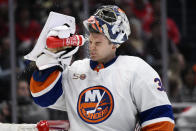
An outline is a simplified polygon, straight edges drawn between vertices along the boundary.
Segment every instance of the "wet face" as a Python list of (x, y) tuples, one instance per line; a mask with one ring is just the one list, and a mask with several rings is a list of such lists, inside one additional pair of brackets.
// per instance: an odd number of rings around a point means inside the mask
[(89, 48), (90, 56), (91, 60), (103, 63), (105, 63), (109, 61), (115, 57), (116, 48), (114, 44), (110, 43), (106, 36), (104, 34), (98, 33), (90, 33), (89, 40)]

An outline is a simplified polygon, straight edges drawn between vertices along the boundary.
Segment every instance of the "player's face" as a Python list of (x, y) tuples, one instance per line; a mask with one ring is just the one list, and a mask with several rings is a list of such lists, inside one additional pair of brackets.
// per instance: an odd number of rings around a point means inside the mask
[(90, 33), (89, 40), (89, 46), (90, 56), (91, 60), (103, 63), (105, 63), (114, 58), (115, 56), (116, 48), (114, 44), (110, 43), (106, 36), (104, 34), (98, 33)]

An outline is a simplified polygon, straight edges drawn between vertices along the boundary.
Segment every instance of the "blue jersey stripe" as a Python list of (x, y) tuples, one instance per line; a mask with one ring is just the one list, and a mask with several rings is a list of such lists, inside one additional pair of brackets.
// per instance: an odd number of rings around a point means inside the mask
[(61, 82), (62, 78), (62, 76), (61, 76), (57, 83), (55, 85), (50, 91), (43, 95), (38, 97), (33, 97), (34, 102), (39, 105), (43, 107), (47, 107), (54, 104), (61, 95), (62, 95), (63, 91)]
[(47, 79), (49, 75), (59, 68), (58, 66), (54, 66), (56, 67), (52, 67), (44, 70), (35, 70), (33, 74), (33, 79), (38, 82), (43, 82)]
[(143, 122), (158, 118), (164, 117), (168, 117), (172, 119), (173, 120), (174, 120), (173, 113), (171, 105), (162, 105), (160, 106), (154, 107), (145, 111), (140, 113), (139, 118), (140, 116), (140, 122), (143, 123)]

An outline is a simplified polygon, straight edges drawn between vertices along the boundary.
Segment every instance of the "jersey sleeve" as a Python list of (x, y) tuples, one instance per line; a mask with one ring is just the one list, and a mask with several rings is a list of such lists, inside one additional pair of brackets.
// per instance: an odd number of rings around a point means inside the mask
[(35, 70), (31, 78), (30, 85), (30, 89), (33, 99), (35, 103), (42, 107), (46, 107), (53, 108), (61, 110), (66, 110), (64, 95), (64, 93), (62, 85), (62, 72), (58, 70), (58, 67), (53, 67), (43, 70)]
[(137, 109), (139, 113), (139, 119), (142, 127), (142, 131), (162, 130), (173, 131), (174, 125), (174, 119), (173, 114), (172, 107), (169, 100), (168, 99), (166, 92), (163, 86), (160, 78), (156, 71), (152, 68), (145, 62), (143, 60), (139, 59), (136, 65), (136, 69), (131, 85), (131, 95), (133, 96), (133, 100), (136, 105)]

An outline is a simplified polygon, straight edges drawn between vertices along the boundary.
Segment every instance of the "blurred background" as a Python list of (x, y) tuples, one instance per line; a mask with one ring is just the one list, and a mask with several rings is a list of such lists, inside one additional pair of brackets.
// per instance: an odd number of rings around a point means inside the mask
[[(152, 66), (161, 76), (170, 100), (173, 106), (176, 124), (175, 131), (196, 131), (196, 44), (196, 0), (190, 0), (114, 0), (62, 0), (0, 0), (0, 122), (7, 123), (7, 122), (24, 123), (35, 123), (41, 120), (66, 120), (67, 116), (66, 112), (40, 108), (33, 103), (29, 89), (29, 82), (35, 66), (30, 64), (22, 58), (23, 56), (29, 53), (35, 45), (41, 31), (46, 21), (50, 11), (53, 11), (72, 16), (76, 18), (77, 29), (76, 34), (84, 34), (85, 32), (82, 22), (90, 16), (100, 5), (107, 4), (115, 4), (125, 11), (129, 19), (132, 32), (128, 42), (127, 42), (118, 50), (117, 54), (125, 54), (139, 56)], [(79, 52), (74, 56), (74, 60), (82, 59), (85, 57), (89, 57), (85, 47), (79, 49)]]

